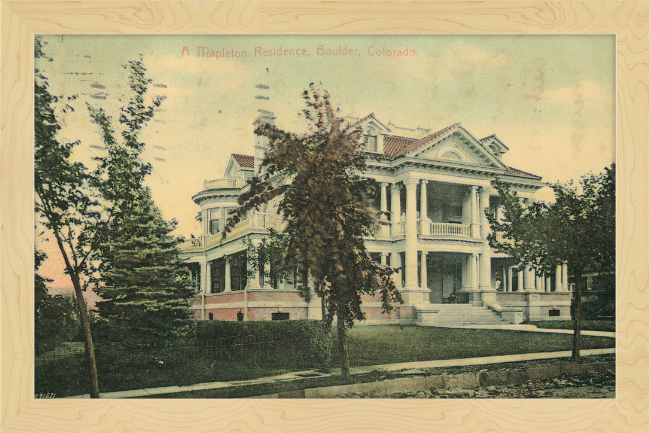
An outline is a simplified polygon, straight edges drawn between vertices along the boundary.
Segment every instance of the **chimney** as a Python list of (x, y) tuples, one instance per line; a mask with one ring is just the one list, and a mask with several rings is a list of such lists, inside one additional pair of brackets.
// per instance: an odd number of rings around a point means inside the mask
[[(255, 85), (256, 90), (256, 94), (255, 98), (258, 105), (264, 107), (258, 109), (258, 114), (253, 124), (254, 129), (263, 124), (268, 124), (273, 125), (275, 120), (274, 113), (269, 110), (270, 106), (269, 89), (269, 85), (260, 84)], [(254, 165), (254, 171), (256, 175), (260, 173), (260, 166), (268, 150), (269, 141), (267, 137), (255, 135), (255, 142)]]

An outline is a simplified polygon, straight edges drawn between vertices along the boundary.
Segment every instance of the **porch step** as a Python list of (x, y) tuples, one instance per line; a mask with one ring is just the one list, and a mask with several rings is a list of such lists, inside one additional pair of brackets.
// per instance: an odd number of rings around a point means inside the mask
[(476, 307), (469, 304), (433, 304), (430, 306), (422, 307), (417, 309), (417, 317), (418, 323), (434, 326), (439, 326), (443, 327), (448, 326), (487, 325), (492, 325), (509, 324), (509, 321), (502, 319), (501, 315), (486, 307)]

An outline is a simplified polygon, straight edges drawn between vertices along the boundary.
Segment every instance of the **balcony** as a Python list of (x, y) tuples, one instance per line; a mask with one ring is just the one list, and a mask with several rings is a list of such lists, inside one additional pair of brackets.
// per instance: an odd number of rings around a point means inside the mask
[(419, 220), (420, 230), (420, 235), (424, 236), (443, 237), (464, 237), (469, 238), (471, 235), (471, 226), (468, 224), (442, 223), (436, 223), (429, 221)]
[[(263, 213), (254, 213), (241, 221), (226, 235), (225, 241), (235, 239), (254, 230), (258, 231), (272, 228), (278, 231), (282, 231), (286, 225), (280, 215)], [(213, 247), (223, 242), (224, 240), (221, 232), (217, 233), (190, 239), (179, 245), (180, 251), (184, 253), (199, 252)]]
[(204, 190), (215, 189), (241, 189), (245, 184), (245, 179), (241, 178), (221, 178), (223, 179), (205, 180), (204, 183)]

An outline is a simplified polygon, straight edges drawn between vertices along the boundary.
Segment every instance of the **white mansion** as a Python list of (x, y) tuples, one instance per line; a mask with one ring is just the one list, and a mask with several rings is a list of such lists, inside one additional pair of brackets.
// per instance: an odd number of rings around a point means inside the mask
[[(566, 266), (559, 266), (552, 275), (536, 275), (532, 269), (520, 270), (516, 261), (491, 249), (486, 239), (489, 229), (484, 210), (500, 213), (499, 198), (491, 183), (497, 179), (509, 184), (525, 202), (532, 200), (536, 191), (544, 185), (540, 177), (506, 166), (501, 157), (510, 149), (494, 135), (477, 139), (457, 123), (436, 132), (423, 128), (410, 129), (383, 123), (371, 114), (353, 123), (363, 129), (367, 158), (367, 170), (364, 175), (375, 179), (382, 185), (375, 206), (390, 215), (389, 222), (367, 239), (367, 247), (374, 259), (399, 269), (394, 278), (405, 302), (387, 314), (382, 314), (380, 301), (371, 297), (362, 298), (367, 323), (414, 323), (443, 325), (481, 323), (520, 323), (526, 320), (568, 319), (570, 304)], [(192, 308), (197, 318), (203, 320), (263, 320), (321, 318), (320, 300), (314, 295), (309, 303), (299, 296), (291, 276), (282, 281), (264, 281), (264, 272), (247, 279), (246, 240), (260, 244), (269, 227), (282, 228), (282, 220), (270, 204), (265, 211), (249, 214), (224, 240), (221, 235), (229, 210), (237, 207), (237, 199), (265, 155), (265, 138), (257, 136), (254, 156), (232, 154), (223, 178), (204, 181), (204, 189), (192, 198), (200, 207), (201, 235), (181, 245), (183, 257), (190, 267), (197, 289)], [(253, 126), (274, 121), (273, 113), (262, 111)]]

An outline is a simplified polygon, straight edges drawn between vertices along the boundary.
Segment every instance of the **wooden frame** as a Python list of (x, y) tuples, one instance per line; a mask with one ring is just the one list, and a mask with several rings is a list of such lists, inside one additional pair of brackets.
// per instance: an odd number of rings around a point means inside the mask
[[(1, 431), (96, 432), (112, 431), (203, 432), (249, 431), (254, 432), (465, 432), (469, 431), (648, 432), (648, 185), (648, 2), (639, 2), (313, 2), (2, 2), (2, 127), (0, 251), (2, 255), (1, 366)], [(37, 33), (121, 33), (142, 34), (157, 33), (350, 34), (360, 33), (513, 34), (617, 34), (617, 116), (618, 216), (617, 227), (617, 398), (613, 400), (150, 400), (49, 400), (33, 398), (33, 149), (33, 35)]]

